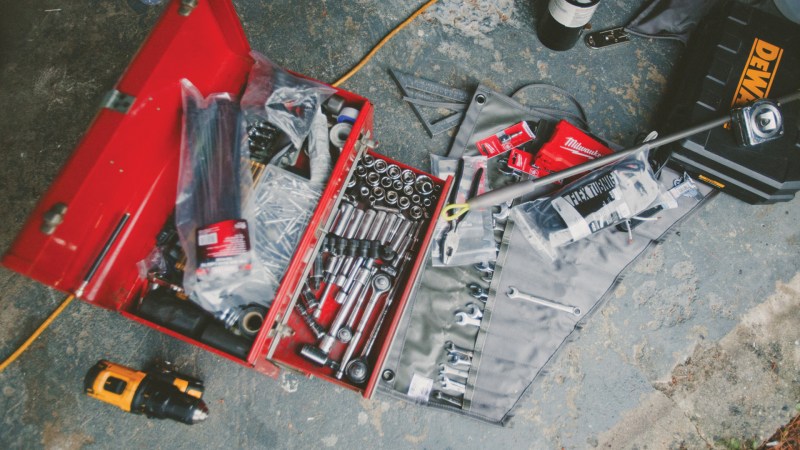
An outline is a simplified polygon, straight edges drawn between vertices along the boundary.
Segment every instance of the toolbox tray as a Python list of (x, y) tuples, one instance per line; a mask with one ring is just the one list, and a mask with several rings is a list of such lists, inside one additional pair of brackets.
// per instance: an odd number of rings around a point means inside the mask
[[(357, 106), (360, 112), (271, 305), (264, 323), (244, 360), (138, 316), (134, 306), (147, 285), (136, 264), (145, 259), (156, 244), (156, 237), (175, 207), (181, 140), (182, 109), (180, 79), (187, 78), (205, 95), (224, 91), (240, 97), (253, 61), (247, 39), (231, 1), (198, 1), (196, 6), (177, 0), (172, 1), (102, 106), (95, 119), (57, 178), (40, 200), (2, 260), (4, 266), (63, 292), (75, 292), (123, 216), (130, 213), (130, 218), (110, 248), (81, 297), (85, 302), (120, 312), (125, 317), (273, 377), (278, 375), (281, 367), (323, 378), (369, 397), (374, 393), (382, 364), (407, 301), (417, 281), (430, 242), (435, 220), (425, 221), (414, 258), (395, 299), (371, 355), (373, 369), (366, 384), (356, 385), (334, 379), (331, 368), (316, 366), (297, 353), (299, 344), (315, 342), (313, 337), (293, 310), (311, 263), (332, 223), (357, 159), (374, 147), (373, 110), (369, 100), (347, 91), (336, 91), (350, 105)], [(430, 217), (437, 217), (447, 196), (442, 194), (430, 210)], [(432, 181), (446, 192), (450, 184), (432, 177)]]

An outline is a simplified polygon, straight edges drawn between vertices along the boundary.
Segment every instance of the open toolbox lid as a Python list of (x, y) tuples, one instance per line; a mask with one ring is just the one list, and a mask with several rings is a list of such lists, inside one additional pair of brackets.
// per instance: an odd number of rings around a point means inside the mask
[[(159, 21), (103, 105), (87, 132), (57, 178), (32, 212), (21, 232), (3, 258), (2, 263), (11, 269), (62, 291), (76, 290), (124, 214), (130, 214), (130, 218), (99, 267), (83, 295), (84, 299), (108, 308), (119, 309), (132, 294), (139, 275), (136, 264), (153, 248), (155, 238), (175, 204), (181, 136), (181, 78), (188, 78), (205, 95), (214, 92), (229, 92), (240, 95), (253, 61), (244, 31), (231, 3), (202, 1), (192, 8), (174, 0), (168, 5)], [(49, 235), (44, 232), (45, 215), (66, 208)]]

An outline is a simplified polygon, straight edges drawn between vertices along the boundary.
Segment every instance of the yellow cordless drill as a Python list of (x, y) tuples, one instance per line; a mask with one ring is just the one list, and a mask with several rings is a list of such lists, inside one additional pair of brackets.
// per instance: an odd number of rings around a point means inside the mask
[(86, 392), (89, 396), (116, 406), (125, 411), (160, 419), (169, 418), (189, 425), (205, 420), (208, 415), (208, 409), (201, 398), (204, 392), (203, 381), (177, 373), (167, 364), (156, 365), (152, 370), (139, 371), (101, 359), (86, 375), (84, 386)]

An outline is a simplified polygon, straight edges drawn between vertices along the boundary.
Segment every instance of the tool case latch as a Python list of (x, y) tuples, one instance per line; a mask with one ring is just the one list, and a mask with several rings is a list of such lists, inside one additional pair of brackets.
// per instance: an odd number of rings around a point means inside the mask
[(623, 27), (616, 28), (589, 33), (585, 38), (585, 42), (587, 46), (593, 49), (599, 49), (619, 44), (630, 41), (630, 37)]
[(368, 151), (373, 151), (377, 148), (378, 144), (371, 137), (370, 130), (366, 130), (364, 134), (359, 139), (356, 144), (355, 148), (357, 152), (357, 159), (359, 158)]
[(286, 324), (281, 323), (277, 323), (268, 333), (268, 337), (275, 339), (276, 338), (279, 340), (284, 338), (294, 336), (295, 332), (291, 327)]
[(107, 93), (101, 105), (102, 108), (106, 108), (125, 114), (129, 111), (136, 99), (135, 97), (121, 92), (116, 89), (113, 89)]
[(180, 15), (185, 17), (190, 15), (197, 5), (198, 0), (182, 0), (178, 11)]

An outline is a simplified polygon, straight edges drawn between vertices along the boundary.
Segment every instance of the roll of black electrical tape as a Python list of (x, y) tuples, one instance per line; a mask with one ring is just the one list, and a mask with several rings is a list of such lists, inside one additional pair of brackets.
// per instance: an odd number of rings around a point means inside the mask
[(590, 20), (598, 6), (600, 0), (549, 0), (548, 8), (539, 24), (537, 31), (538, 36), (543, 45), (553, 50), (560, 51), (571, 49), (579, 39), (583, 28)]

